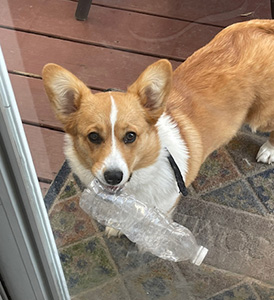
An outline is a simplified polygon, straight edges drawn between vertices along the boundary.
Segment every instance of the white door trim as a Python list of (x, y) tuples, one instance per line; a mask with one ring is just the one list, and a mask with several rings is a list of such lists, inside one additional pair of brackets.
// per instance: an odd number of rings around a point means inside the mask
[[(18, 278), (6, 281), (8, 274), (1, 274), (9, 293), (10, 287), (14, 293), (20, 276), (28, 276), (28, 280), (33, 290), (34, 298), (25, 298), (20, 295), (12, 300), (32, 299), (43, 300), (68, 300), (70, 299), (59, 257), (46, 210), (35, 170), (12, 88), (4, 60), (2, 52), (0, 47), (0, 149), (1, 153), (0, 164), (0, 207), (2, 214), (6, 216), (13, 238), (18, 251), (19, 257), (25, 270), (25, 274), (18, 274)], [(3, 253), (4, 248), (0, 242), (0, 263), (6, 262), (5, 257), (9, 257), (10, 253)], [(0, 272), (2, 272), (2, 266), (0, 265)], [(3, 234), (0, 226), (0, 234)], [(5, 268), (5, 273), (9, 271)]]

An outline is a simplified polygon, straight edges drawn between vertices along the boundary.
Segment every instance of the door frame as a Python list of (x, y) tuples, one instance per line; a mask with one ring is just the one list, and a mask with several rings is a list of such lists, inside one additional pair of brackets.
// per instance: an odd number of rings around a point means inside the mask
[(23, 299), (34, 300), (69, 300), (70, 298), (63, 271), (47, 213), (40, 188), (27, 141), (7, 70), (2, 51), (0, 46), (0, 242), (0, 274), (11, 300)]

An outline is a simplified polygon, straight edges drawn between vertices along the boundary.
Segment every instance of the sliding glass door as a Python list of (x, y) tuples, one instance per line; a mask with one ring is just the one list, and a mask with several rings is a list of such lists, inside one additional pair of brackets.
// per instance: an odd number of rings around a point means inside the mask
[(5, 299), (7, 293), (12, 300), (21, 300), (25, 299), (32, 300), (62, 300), (70, 299), (55, 243), (41, 192), (18, 110), (2, 53), (0, 48), (0, 298)]

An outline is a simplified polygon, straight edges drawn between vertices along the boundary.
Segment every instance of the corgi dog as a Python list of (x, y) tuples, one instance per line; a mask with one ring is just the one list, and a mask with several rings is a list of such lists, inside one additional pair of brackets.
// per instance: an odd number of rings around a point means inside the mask
[[(233, 24), (223, 30), (210, 42), (191, 56), (173, 72), (170, 61), (162, 59), (147, 67), (135, 82), (129, 86), (126, 92), (101, 92), (93, 94), (85, 84), (66, 69), (54, 64), (47, 64), (43, 70), (43, 79), (46, 92), (58, 119), (63, 123), (65, 132), (65, 154), (72, 169), (86, 186), (96, 177), (105, 188), (114, 191), (117, 187), (122, 188), (139, 200), (150, 205), (154, 206), (170, 217), (179, 199), (179, 191), (172, 168), (168, 159), (169, 154), (173, 156), (187, 187), (191, 184), (197, 175), (200, 167), (210, 153), (231, 140), (244, 123), (248, 123), (252, 131), (270, 132), (270, 137), (258, 152), (257, 161), (270, 164), (274, 162), (274, 20), (253, 20), (246, 22)], [(116, 230), (106, 228), (108, 235), (119, 235)]]

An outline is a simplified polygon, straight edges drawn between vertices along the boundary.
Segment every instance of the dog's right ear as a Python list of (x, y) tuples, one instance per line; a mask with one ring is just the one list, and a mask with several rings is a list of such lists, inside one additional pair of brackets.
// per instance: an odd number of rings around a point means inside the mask
[(81, 98), (91, 93), (88, 87), (80, 80), (69, 71), (55, 64), (48, 64), (43, 67), (42, 76), (46, 92), (49, 99), (50, 100), (54, 110), (57, 117), (65, 126), (68, 121), (68, 118), (70, 115), (78, 110), (80, 106)]
[(142, 106), (144, 107), (148, 117), (147, 120), (151, 123), (155, 124), (164, 111), (167, 99), (171, 89), (172, 77), (172, 66), (168, 60), (163, 59), (156, 62), (149, 66), (144, 70), (136, 81), (128, 88), (128, 92), (133, 93), (138, 96), (138, 98)]

